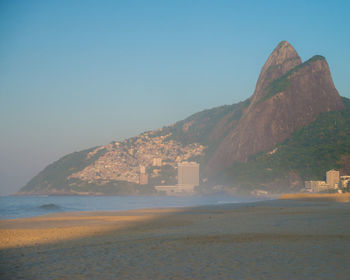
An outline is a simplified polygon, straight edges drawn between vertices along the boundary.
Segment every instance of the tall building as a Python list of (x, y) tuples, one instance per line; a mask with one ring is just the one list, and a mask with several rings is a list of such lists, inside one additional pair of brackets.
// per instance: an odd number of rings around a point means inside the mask
[(340, 175), (339, 171), (333, 169), (326, 172), (326, 180), (327, 186), (328, 184), (330, 188), (338, 188), (339, 183), (340, 179)]
[(140, 167), (140, 174), (142, 174), (146, 173), (146, 167), (142, 165), (138, 166)]
[(194, 162), (181, 162), (183, 163), (178, 163), (178, 185), (183, 185), (198, 186), (199, 184), (199, 164)]
[(140, 169), (139, 184), (142, 185), (147, 185), (148, 183), (148, 174), (146, 172), (146, 167), (141, 165), (140, 164)]

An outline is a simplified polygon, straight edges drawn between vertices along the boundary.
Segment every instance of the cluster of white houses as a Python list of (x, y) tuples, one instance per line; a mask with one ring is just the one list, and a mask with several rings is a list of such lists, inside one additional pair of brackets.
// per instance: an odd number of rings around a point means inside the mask
[(340, 176), (340, 172), (337, 170), (332, 169), (326, 172), (326, 181), (305, 181), (305, 191), (310, 192), (317, 192), (336, 191), (342, 193), (344, 189), (348, 187), (350, 184), (350, 176), (346, 175), (347, 176)]

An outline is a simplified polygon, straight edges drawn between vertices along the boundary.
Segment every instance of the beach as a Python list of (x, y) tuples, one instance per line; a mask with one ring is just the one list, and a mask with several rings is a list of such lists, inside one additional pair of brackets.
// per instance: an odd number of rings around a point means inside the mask
[(317, 201), (325, 201), (346, 202), (350, 202), (350, 193), (297, 193), (293, 194), (285, 194), (280, 197), (280, 199), (295, 200)]
[(127, 211), (83, 212), (62, 213), (30, 218), (0, 221), (0, 279), (7, 279), (348, 279), (350, 274), (350, 204), (324, 200), (312, 200), (284, 199), (269, 201), (188, 208), (148, 209)]

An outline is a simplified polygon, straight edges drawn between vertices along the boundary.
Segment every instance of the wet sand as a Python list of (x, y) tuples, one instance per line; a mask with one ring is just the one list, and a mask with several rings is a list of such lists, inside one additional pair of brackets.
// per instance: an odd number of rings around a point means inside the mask
[(117, 212), (94, 212), (66, 213), (26, 219), (0, 221), (0, 279), (349, 279), (350, 271), (350, 203), (339, 203), (331, 201), (278, 200), (253, 203), (176, 209), (157, 209)]

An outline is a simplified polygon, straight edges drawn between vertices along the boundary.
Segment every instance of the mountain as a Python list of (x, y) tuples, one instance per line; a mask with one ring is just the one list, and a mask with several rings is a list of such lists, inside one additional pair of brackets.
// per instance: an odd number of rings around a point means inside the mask
[[(318, 54), (303, 63), (294, 48), (287, 41), (282, 41), (271, 53), (261, 71), (253, 95), (245, 101), (202, 111), (172, 125), (153, 131), (145, 132), (132, 138), (68, 155), (49, 165), (20, 190), (20, 194), (155, 194), (154, 185), (176, 184), (177, 161), (192, 160), (200, 162), (201, 166), (202, 191), (211, 191), (214, 185), (223, 185), (224, 191), (250, 193), (258, 189), (274, 193), (301, 189), (303, 180), (322, 178), (325, 171), (332, 168), (340, 168), (343, 172), (350, 171), (350, 101), (341, 97), (334, 86), (326, 59)], [(146, 166), (149, 177), (149, 185), (138, 185), (139, 165)], [(163, 165), (154, 164), (154, 159), (162, 159)]]
[(223, 167), (230, 167), (235, 161), (246, 162), (250, 156), (262, 151), (266, 152), (274, 148), (277, 143), (281, 143), (292, 135), (296, 130), (313, 122), (320, 113), (344, 109), (344, 105), (332, 81), (328, 64), (323, 56), (315, 56), (303, 63), (292, 46), (284, 40), (276, 48), (269, 57), (262, 70), (249, 106), (243, 115), (238, 126), (231, 130), (229, 134), (225, 137), (210, 161), (207, 170), (219, 170)]

